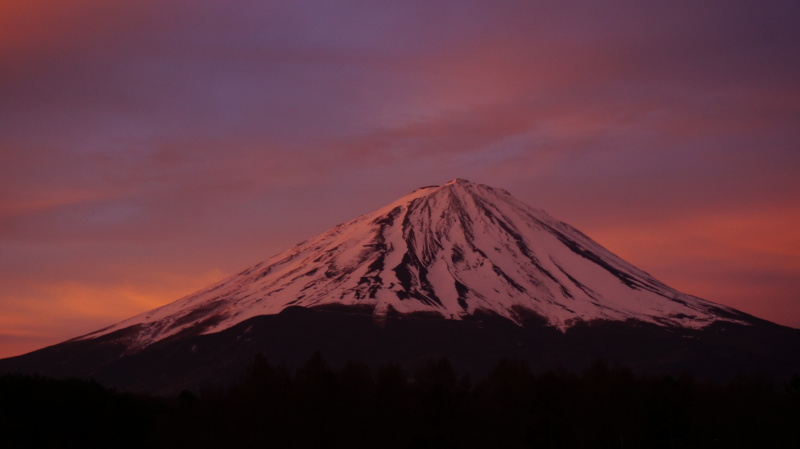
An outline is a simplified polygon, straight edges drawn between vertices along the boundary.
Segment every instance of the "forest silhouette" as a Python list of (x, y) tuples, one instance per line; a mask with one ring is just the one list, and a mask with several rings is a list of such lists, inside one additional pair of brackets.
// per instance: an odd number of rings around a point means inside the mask
[(474, 380), (455, 371), (448, 359), (431, 360), (410, 371), (392, 363), (374, 369), (364, 363), (350, 362), (334, 370), (318, 352), (295, 371), (271, 364), (264, 356), (256, 356), (234, 384), (184, 392), (172, 397), (115, 391), (90, 380), (58, 380), (18, 374), (0, 375), (0, 447), (105, 447), (226, 448), (234, 447), (429, 448), (627, 448), (800, 447), (800, 376), (795, 376), (787, 383), (756, 376), (740, 377), (724, 384), (690, 377), (635, 373), (627, 368), (596, 361), (578, 374), (556, 369), (535, 374), (524, 362), (503, 358), (485, 378)]

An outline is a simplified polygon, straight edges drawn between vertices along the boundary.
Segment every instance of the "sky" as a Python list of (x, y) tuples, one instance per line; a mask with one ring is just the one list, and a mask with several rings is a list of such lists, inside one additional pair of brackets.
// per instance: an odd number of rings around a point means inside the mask
[(499, 187), (581, 230), (608, 249), (676, 289), (788, 326), (800, 327), (800, 26), (800, 4), (796, 0), (552, 1), (375, 1), (5, 0), (0, 3), (0, 357), (16, 355), (82, 335), (175, 300), (241, 270), (326, 229), (377, 208), (421, 186), (444, 183), (456, 177)]

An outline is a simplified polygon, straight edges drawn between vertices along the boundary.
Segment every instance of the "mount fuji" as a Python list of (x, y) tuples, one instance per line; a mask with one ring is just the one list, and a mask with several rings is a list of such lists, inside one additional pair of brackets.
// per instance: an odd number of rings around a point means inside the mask
[(564, 330), (580, 321), (632, 319), (664, 326), (702, 328), (717, 320), (747, 323), (747, 317), (734, 310), (677, 292), (607, 251), (574, 228), (516, 200), (505, 191), (457, 179), (440, 186), (423, 187), (382, 208), (331, 229), (219, 283), (180, 300), (81, 338), (95, 338), (129, 327), (130, 347), (135, 350), (172, 336), (218, 332), (255, 316), (276, 314), (290, 306), (313, 307), (336, 305), (368, 308), (378, 322), (392, 312), (403, 315), (424, 312), (447, 319), (459, 320), (478, 311), (496, 314), (521, 326), (521, 315), (533, 313), (545, 318), (548, 324)]
[(731, 308), (678, 292), (618, 257), (571, 226), (517, 200), (506, 191), (456, 178), (444, 185), (423, 187), (381, 208), (337, 226), (199, 292), (101, 330), (30, 354), (0, 361), (0, 370), (19, 370), (57, 376), (92, 376), (115, 386), (163, 391), (227, 379), (257, 352), (292, 365), (318, 350), (335, 362), (351, 359), (409, 364), (426, 357), (446, 356), (468, 371), (480, 372), (501, 356), (528, 359), (536, 366), (576, 366), (602, 356), (644, 369), (691, 370), (711, 375), (761, 369), (784, 373), (798, 368), (799, 331), (761, 320)]

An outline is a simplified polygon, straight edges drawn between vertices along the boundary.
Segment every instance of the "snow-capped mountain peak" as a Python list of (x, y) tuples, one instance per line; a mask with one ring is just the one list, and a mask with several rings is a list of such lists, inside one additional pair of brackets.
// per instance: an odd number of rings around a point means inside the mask
[(737, 311), (678, 292), (622, 260), (570, 226), (513, 198), (507, 191), (456, 178), (444, 185), (423, 187), (383, 207), (326, 231), (204, 290), (81, 338), (88, 339), (133, 326), (132, 347), (140, 347), (177, 334), (215, 333), (258, 315), (276, 314), (291, 306), (313, 307), (333, 305), (366, 307), (379, 320), (391, 313), (433, 312), (444, 318), (457, 320), (480, 311), (499, 315), (520, 324), (523, 315), (534, 313), (563, 330), (580, 321), (605, 320), (637, 320), (661, 325), (700, 328), (718, 320), (742, 321)]

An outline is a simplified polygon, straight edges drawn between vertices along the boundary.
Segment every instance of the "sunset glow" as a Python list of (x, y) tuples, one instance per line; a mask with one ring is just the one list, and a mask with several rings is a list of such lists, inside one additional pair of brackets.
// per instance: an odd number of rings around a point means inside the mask
[(800, 5), (795, 1), (677, 1), (529, 2), (437, 1), (388, 4), (353, 1), (265, 2), (51, 0), (7, 0), (0, 4), (0, 357), (15, 355), (94, 331), (194, 292), (335, 225), (386, 204), (416, 188), (459, 177), (509, 190), (514, 196), (578, 228), (616, 254), (676, 289), (785, 325), (800, 327), (800, 57)]

